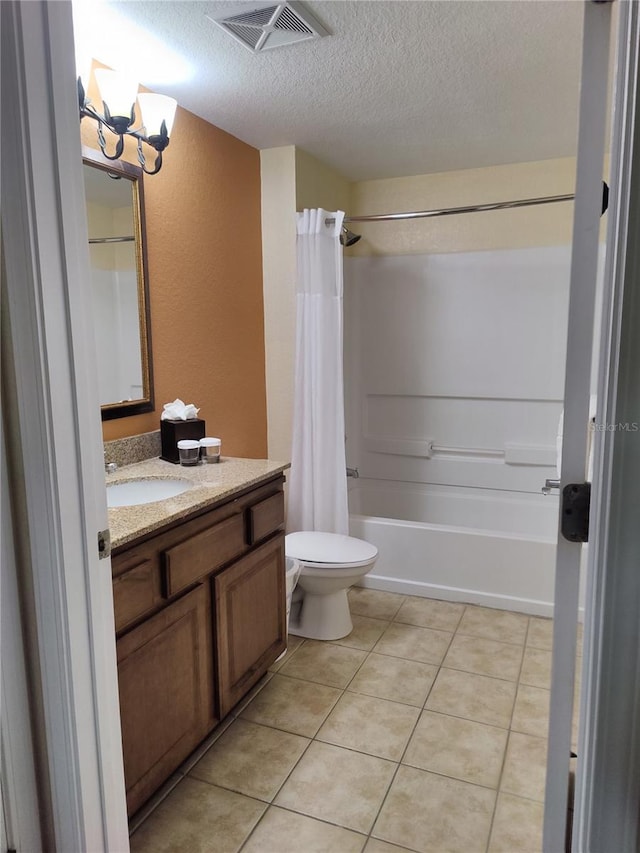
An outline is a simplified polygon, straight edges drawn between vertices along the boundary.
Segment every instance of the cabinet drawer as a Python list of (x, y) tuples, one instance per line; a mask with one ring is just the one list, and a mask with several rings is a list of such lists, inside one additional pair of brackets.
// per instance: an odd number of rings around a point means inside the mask
[(117, 632), (155, 608), (162, 599), (160, 588), (160, 576), (156, 561), (149, 559), (145, 559), (114, 579), (113, 588), (115, 627)]
[(238, 513), (193, 536), (177, 545), (164, 551), (165, 589), (168, 598), (209, 574), (245, 551), (243, 516)]
[(281, 491), (248, 508), (248, 518), (249, 544), (253, 545), (281, 527), (284, 522), (284, 493)]

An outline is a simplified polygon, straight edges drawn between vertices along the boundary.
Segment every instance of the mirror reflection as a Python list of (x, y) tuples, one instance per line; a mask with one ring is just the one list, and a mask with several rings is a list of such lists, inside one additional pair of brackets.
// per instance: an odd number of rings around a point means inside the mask
[(148, 294), (144, 258), (143, 225), (144, 221), (141, 170), (124, 162), (109, 162), (96, 153), (84, 151), (84, 176), (91, 270), (91, 287), (98, 366), (98, 387), (103, 419), (119, 417), (151, 411), (153, 407), (148, 320)]

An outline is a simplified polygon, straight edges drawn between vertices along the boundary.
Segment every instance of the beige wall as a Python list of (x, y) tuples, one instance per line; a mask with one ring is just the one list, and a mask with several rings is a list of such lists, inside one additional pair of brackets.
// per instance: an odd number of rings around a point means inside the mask
[[(465, 214), (420, 220), (376, 223), (354, 223), (350, 227), (364, 237), (352, 250), (353, 255), (376, 255), (418, 253), (442, 253), (569, 244), (571, 237), (573, 207), (572, 203), (559, 203), (513, 210)], [(575, 158), (551, 160), (354, 183), (352, 189), (350, 215), (360, 215), (444, 208), (570, 193), (574, 192), (575, 172)]]
[(295, 212), (306, 207), (322, 207), (328, 210), (348, 209), (350, 185), (346, 179), (309, 154), (292, 146), (261, 150), (263, 265), (268, 437), (268, 452), (270, 458), (288, 461), (291, 456), (291, 432), (293, 412), (293, 387), (295, 344), (295, 277), (296, 257)]
[(261, 167), (264, 309), (268, 440), (268, 454), (270, 458), (285, 461), (290, 459), (293, 394), (293, 373), (295, 342), (295, 280), (296, 246), (295, 213), (296, 207), (295, 146), (288, 146), (260, 151)]
[(349, 181), (319, 160), (303, 150), (298, 148), (296, 152), (295, 162), (296, 198), (297, 210), (302, 210), (306, 208), (322, 208), (326, 210), (338, 210), (349, 211), (351, 202), (351, 185)]

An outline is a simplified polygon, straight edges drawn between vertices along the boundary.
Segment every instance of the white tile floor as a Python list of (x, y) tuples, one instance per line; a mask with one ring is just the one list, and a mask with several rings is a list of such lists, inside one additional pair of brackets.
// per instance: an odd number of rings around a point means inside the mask
[(350, 636), (333, 644), (290, 638), (289, 654), (273, 667), (250, 698), (235, 709), (193, 759), (170, 781), (159, 804), (137, 827), (131, 839), (133, 853), (184, 851), (191, 853), (389, 853), (406, 850), (422, 853), (522, 852), (540, 851), (548, 717), (551, 621), (516, 613), (355, 588), (349, 593), (355, 629)]

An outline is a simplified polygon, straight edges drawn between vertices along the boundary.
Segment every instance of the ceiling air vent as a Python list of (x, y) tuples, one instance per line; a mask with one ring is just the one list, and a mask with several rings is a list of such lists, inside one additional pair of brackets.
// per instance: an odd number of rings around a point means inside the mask
[(299, 3), (294, 0), (255, 7), (250, 11), (237, 13), (220, 18), (207, 17), (250, 50), (255, 53), (329, 35), (328, 31)]

